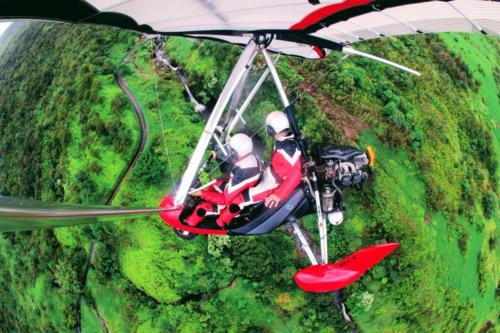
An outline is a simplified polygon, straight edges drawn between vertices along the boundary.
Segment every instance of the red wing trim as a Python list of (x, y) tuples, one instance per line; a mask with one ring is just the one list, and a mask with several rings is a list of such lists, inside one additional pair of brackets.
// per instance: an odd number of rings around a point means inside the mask
[(325, 54), (322, 49), (316, 46), (312, 46), (313, 49), (318, 56), (320, 58), (324, 58), (325, 56)]
[(335, 14), (344, 10), (363, 5), (367, 5), (375, 1), (373, 0), (347, 0), (343, 2), (323, 7), (316, 10), (305, 16), (302, 20), (295, 24), (290, 27), (290, 30), (303, 30), (319, 22), (329, 16)]

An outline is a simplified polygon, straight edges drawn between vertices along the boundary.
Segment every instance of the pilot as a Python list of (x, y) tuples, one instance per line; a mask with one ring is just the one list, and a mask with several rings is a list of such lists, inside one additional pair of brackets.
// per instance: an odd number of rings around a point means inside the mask
[(231, 137), (229, 145), (231, 151), (230, 155), (235, 161), (231, 169), (227, 178), (216, 180), (209, 188), (190, 194), (201, 198), (204, 201), (198, 205), (190, 216), (184, 221), (190, 226), (195, 226), (201, 222), (206, 215), (219, 215), (216, 220), (217, 225), (222, 228), (230, 222), (240, 211), (240, 204), (246, 201), (242, 193), (257, 184), (261, 178), (262, 170), (261, 163), (257, 156), (253, 153), (253, 143), (250, 137), (243, 133), (239, 133)]
[(266, 207), (271, 208), (277, 207), (280, 203), (288, 197), (300, 183), (302, 178), (302, 161), (301, 152), (290, 128), (290, 124), (288, 118), (284, 112), (280, 111), (272, 111), (266, 118), (266, 124), (267, 132), (275, 141), (272, 152), (271, 165), (265, 170), (262, 181), (255, 187), (249, 189), (248, 194), (249, 200), (243, 205), (252, 204), (263, 201)]

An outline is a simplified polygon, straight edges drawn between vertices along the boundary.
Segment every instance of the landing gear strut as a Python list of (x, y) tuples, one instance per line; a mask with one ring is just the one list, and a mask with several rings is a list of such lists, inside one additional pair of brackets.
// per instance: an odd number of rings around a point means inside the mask
[[(316, 265), (321, 261), (321, 256), (314, 245), (310, 240), (307, 234), (301, 226), (298, 221), (291, 221), (286, 224), (286, 230), (289, 235), (295, 240), (296, 246), (301, 256), (306, 257), (310, 260), (312, 265)], [(342, 290), (338, 290), (331, 293), (333, 297), (333, 304), (339, 311), (344, 319), (350, 327), (352, 332), (355, 333), (359, 332), (356, 327), (350, 316), (349, 316), (347, 308), (343, 301), (343, 297)]]

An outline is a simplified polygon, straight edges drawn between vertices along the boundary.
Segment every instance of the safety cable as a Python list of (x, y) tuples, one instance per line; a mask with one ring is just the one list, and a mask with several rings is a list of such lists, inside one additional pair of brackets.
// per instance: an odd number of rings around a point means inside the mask
[(143, 34), (141, 38), (145, 38), (142, 41), (140, 40), (133, 45), (127, 52), (121, 61), (120, 64), (125, 64), (128, 60), (129, 56), (135, 51), (135, 49), (141, 46), (147, 42), (148, 40), (152, 40), (151, 38), (147, 38)]
[[(290, 101), (290, 105), (294, 104), (295, 102), (305, 94), (305, 91), (317, 85), (321, 80), (325, 79), (326, 74), (327, 75), (331, 73), (330, 72), (334, 70), (335, 66), (329, 66), (330, 68), (326, 71), (321, 74), (316, 80), (309, 84), (307, 88), (302, 89), (302, 92), (297, 94), (297, 95), (294, 99)], [(349, 55), (345, 55), (336, 63), (337, 65), (341, 63), (347, 58), (349, 57)], [(300, 87), (296, 87), (288, 93), (288, 95), (300, 89), (298, 88)]]
[[(154, 64), (154, 60), (151, 60), (153, 74), (154, 80), (154, 84), (157, 102), (157, 109), (159, 117), (160, 123), (161, 135), (163, 140), (161, 141), (163, 142), (165, 155), (167, 159), (167, 163), (171, 179), (172, 185), (174, 187), (175, 187), (175, 183), (173, 174), (171, 164), (168, 148), (166, 140), (165, 135), (162, 117), (161, 112), (160, 100), (159, 98), (157, 76)], [(152, 40), (152, 46), (154, 49), (154, 43)]]
[[(324, 77), (329, 74), (334, 68), (334, 66), (330, 66), (330, 68), (326, 71), (321, 74), (317, 79), (308, 85), (307, 89), (306, 88), (302, 89), (302, 92), (297, 94), (295, 98), (290, 102), (290, 105), (294, 104), (296, 101), (304, 95), (306, 90), (308, 90), (312, 87), (316, 85), (326, 78)], [(230, 156), (228, 156), (225, 158), (213, 168), (208, 172), (207, 176), (209, 176), (215, 172), (218, 168), (230, 158)], [(258, 134), (267, 126), (264, 123), (260, 128), (255, 131), (250, 137), (251, 138), (255, 137)], [(336, 63), (337, 65), (343, 62), (349, 55), (345, 55)], [(287, 94), (291, 94), (299, 89), (299, 87), (296, 87)]]

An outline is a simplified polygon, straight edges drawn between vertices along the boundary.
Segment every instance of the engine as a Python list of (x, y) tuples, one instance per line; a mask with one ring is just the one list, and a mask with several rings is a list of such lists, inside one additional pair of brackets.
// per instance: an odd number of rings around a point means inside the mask
[(357, 148), (349, 146), (340, 146), (326, 145), (318, 148), (315, 155), (316, 167), (321, 198), (321, 205), (322, 209), (332, 224), (341, 224), (343, 217), (342, 212), (344, 208), (342, 193), (345, 188), (350, 187), (360, 188), (367, 181), (368, 177), (367, 169), (374, 164), (374, 157), (373, 150), (370, 148), (365, 152)]

